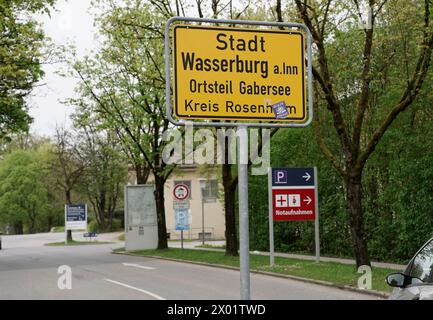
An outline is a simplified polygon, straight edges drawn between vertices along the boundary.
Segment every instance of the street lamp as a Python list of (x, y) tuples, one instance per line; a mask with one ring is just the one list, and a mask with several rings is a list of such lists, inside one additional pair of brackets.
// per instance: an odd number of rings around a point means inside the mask
[(202, 245), (206, 244), (205, 243), (205, 237), (204, 218), (204, 191), (206, 187), (206, 181), (208, 181), (204, 178), (198, 178), (199, 183), (200, 185), (201, 193), (202, 211)]

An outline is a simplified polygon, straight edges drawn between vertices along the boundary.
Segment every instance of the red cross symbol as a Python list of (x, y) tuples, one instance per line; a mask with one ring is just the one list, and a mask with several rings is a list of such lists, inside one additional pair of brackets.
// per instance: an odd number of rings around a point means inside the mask
[(280, 195), (276, 195), (275, 202), (276, 200), (276, 207), (287, 207), (288, 205), (288, 200), (287, 195), (286, 195), (278, 194)]

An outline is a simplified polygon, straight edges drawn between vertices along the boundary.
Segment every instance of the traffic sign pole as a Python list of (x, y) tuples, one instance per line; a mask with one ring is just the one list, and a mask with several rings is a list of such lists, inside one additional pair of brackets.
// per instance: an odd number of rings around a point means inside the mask
[(250, 280), (249, 257), (249, 236), (248, 187), (248, 130), (246, 126), (241, 126), (238, 131), (238, 141), (239, 153), (238, 164), (239, 194), (239, 222), (240, 244), (240, 274), (241, 300), (250, 300)]
[(65, 218), (65, 242), (66, 246), (68, 244), (67, 229), (67, 205), (65, 204), (64, 214)]
[(320, 234), (319, 215), (319, 209), (318, 202), (319, 202), (318, 195), (318, 180), (317, 167), (314, 167), (315, 188), (315, 245), (316, 263), (320, 263)]
[(273, 215), (272, 194), (272, 169), (270, 166), (268, 169), (268, 198), (269, 220), (269, 231), (270, 253), (270, 267), (274, 267), (275, 263), (274, 254), (274, 236)]

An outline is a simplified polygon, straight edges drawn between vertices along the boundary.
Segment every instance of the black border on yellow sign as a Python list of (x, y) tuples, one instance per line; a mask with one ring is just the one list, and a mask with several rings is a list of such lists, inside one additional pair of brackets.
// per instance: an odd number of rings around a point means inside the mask
[[(215, 120), (236, 120), (240, 119), (253, 121), (270, 120), (274, 122), (285, 122), (302, 121), (307, 120), (306, 106), (305, 73), (305, 54), (304, 33), (299, 31), (291, 30), (290, 31), (286, 30), (281, 31), (277, 30), (267, 30), (253, 29), (239, 28), (217, 27), (212, 27), (189, 25), (174, 25), (173, 35), (174, 51), (173, 55), (174, 65), (174, 90), (175, 94), (174, 99), (174, 106), (173, 110), (175, 114), (179, 119), (190, 120), (194, 119)], [(176, 33), (177, 29), (188, 29), (190, 28), (208, 30), (219, 30), (231, 32), (235, 31), (242, 32), (267, 33), (288, 34), (293, 34), (301, 36), (301, 45), (302, 49), (301, 51), (302, 55), (301, 60), (303, 61), (302, 66), (302, 117), (288, 117), (283, 119), (279, 119), (274, 117), (265, 117), (235, 116), (195, 115), (187, 116), (178, 114), (178, 95), (177, 58), (176, 60), (177, 52), (177, 44)]]

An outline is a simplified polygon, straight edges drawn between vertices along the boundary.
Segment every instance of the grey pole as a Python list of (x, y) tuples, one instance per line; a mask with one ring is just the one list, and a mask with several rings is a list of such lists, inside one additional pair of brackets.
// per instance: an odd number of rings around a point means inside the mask
[(203, 188), (201, 188), (201, 194), (202, 210), (202, 244), (204, 247), (205, 243), (205, 238), (204, 221), (204, 201), (203, 194), (204, 196)]
[(270, 166), (268, 169), (268, 198), (269, 220), (269, 232), (270, 254), (270, 267), (274, 267), (275, 263), (274, 252), (274, 239), (273, 212), (272, 191), (272, 169)]
[(65, 204), (64, 214), (65, 220), (65, 242), (66, 246), (68, 244), (67, 229), (67, 204)]
[(250, 281), (249, 258), (249, 228), (248, 205), (248, 130), (246, 126), (241, 126), (238, 130), (238, 141), (239, 153), (238, 162), (239, 204), (239, 223), (240, 245), (240, 282), (241, 300), (250, 300)]
[(318, 201), (319, 203), (318, 192), (318, 180), (317, 167), (314, 167), (315, 190), (315, 209), (316, 213), (315, 222), (315, 247), (316, 259), (316, 263), (320, 263), (320, 237), (319, 212), (319, 208)]

